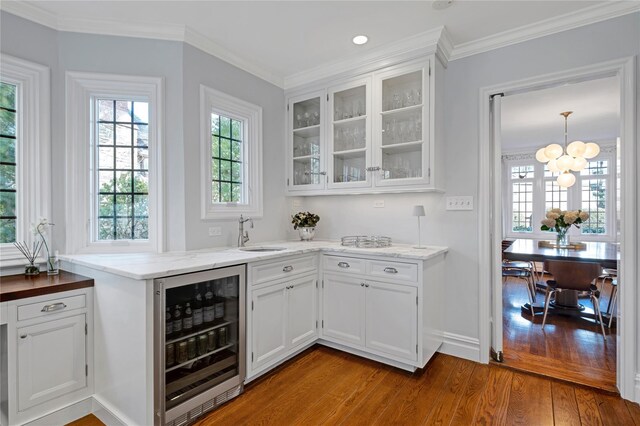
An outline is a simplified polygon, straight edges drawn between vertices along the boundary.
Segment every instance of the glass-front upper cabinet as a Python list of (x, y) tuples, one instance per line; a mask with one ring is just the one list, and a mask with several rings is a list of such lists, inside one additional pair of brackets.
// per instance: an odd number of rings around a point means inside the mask
[(420, 63), (396, 68), (375, 75), (377, 109), (379, 113), (376, 118), (375, 124), (373, 168), (376, 186), (415, 185), (422, 185), (429, 182), (429, 93), (428, 75), (429, 71), (429, 63)]
[(331, 123), (328, 136), (329, 144), (329, 171), (328, 188), (354, 188), (371, 186), (371, 174), (368, 170), (370, 163), (370, 155), (371, 83), (371, 79), (367, 77), (338, 86), (329, 89), (329, 111)]
[(288, 128), (289, 136), (289, 155), (291, 159), (288, 181), (289, 190), (301, 190), (320, 189), (324, 188), (327, 174), (322, 155), (324, 148), (320, 142), (324, 140), (325, 122), (324, 115), (326, 94), (325, 90), (309, 94), (290, 99), (288, 106), (289, 122)]

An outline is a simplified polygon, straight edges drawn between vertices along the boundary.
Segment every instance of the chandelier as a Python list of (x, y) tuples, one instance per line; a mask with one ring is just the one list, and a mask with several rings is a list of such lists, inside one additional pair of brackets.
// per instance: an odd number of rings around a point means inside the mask
[(587, 164), (587, 160), (599, 155), (600, 149), (596, 143), (585, 143), (581, 141), (574, 141), (567, 145), (567, 126), (568, 116), (574, 112), (572, 110), (560, 113), (565, 119), (564, 136), (564, 148), (560, 145), (554, 143), (539, 149), (536, 153), (536, 159), (541, 162), (547, 164), (548, 169), (552, 172), (560, 172), (557, 181), (558, 185), (565, 188), (570, 187), (575, 183), (576, 178), (572, 171), (578, 172), (584, 169)]

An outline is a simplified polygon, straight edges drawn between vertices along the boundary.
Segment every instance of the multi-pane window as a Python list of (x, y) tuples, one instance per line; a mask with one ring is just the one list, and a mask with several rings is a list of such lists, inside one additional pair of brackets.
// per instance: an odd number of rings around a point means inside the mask
[(551, 172), (545, 163), (544, 168), (544, 190), (545, 212), (554, 208), (558, 208), (562, 210), (567, 210), (568, 196), (567, 188), (560, 187), (557, 182), (558, 172)]
[(512, 219), (512, 232), (532, 232), (533, 200), (533, 189), (534, 165), (520, 165), (518, 166), (512, 166), (510, 175), (511, 183)]
[(17, 189), (16, 180), (17, 160), (16, 162), (17, 127), (16, 113), (17, 115), (16, 96), (17, 86), (0, 81), (0, 244), (16, 242), (17, 217), (16, 206)]
[(581, 234), (605, 234), (607, 231), (606, 227), (607, 213), (607, 177), (609, 173), (607, 160), (601, 160), (599, 161), (589, 161), (587, 167), (581, 171), (580, 175), (581, 205), (581, 209), (588, 212), (590, 216), (588, 220), (581, 226)]
[(96, 99), (97, 119), (97, 157), (95, 162), (98, 166), (96, 183), (98, 196), (97, 241), (114, 240), (145, 240), (149, 238), (149, 106), (147, 102), (113, 99)]
[(244, 192), (243, 188), (244, 176), (243, 153), (244, 149), (243, 145), (244, 125), (243, 121), (235, 120), (227, 116), (211, 113), (211, 128), (212, 178), (212, 203), (239, 203), (244, 202)]

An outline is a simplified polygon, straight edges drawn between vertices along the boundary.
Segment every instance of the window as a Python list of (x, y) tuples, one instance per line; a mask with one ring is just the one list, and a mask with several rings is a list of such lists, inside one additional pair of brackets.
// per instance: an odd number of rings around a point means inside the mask
[(49, 68), (3, 54), (0, 59), (0, 257), (1, 267), (24, 264), (23, 255), (12, 244), (17, 241), (23, 241), (30, 245), (34, 239), (29, 227), (43, 217), (50, 218), (50, 177), (49, 156), (50, 150), (49, 105), (50, 101), (49, 84)]
[(69, 106), (67, 127), (71, 130), (68, 183), (73, 205), (86, 206), (68, 212), (67, 224), (87, 224), (87, 227), (67, 225), (68, 252), (148, 251), (163, 251), (161, 201), (161, 161), (162, 79), (157, 78), (76, 73), (67, 73)]
[(547, 211), (553, 208), (588, 211), (591, 218), (578, 229), (573, 227), (571, 233), (580, 233), (583, 240), (614, 240), (616, 234), (615, 213), (610, 206), (615, 206), (615, 194), (614, 190), (615, 182), (615, 146), (601, 145), (602, 150), (598, 158), (588, 161), (587, 167), (576, 176), (576, 182), (571, 188), (561, 188), (556, 181), (558, 174), (550, 172), (545, 165), (536, 161), (533, 154), (503, 155), (507, 172), (505, 182), (505, 205), (509, 210), (505, 221), (506, 237), (521, 237), (525, 234), (535, 238), (548, 238), (548, 231), (540, 231), (540, 223)]
[(533, 189), (534, 165), (520, 165), (511, 167), (511, 172), (510, 176), (511, 184), (512, 212), (512, 225), (511, 230), (514, 232), (532, 232), (533, 200)]
[(202, 85), (200, 92), (201, 102), (202, 140), (202, 219), (221, 219), (236, 218), (241, 214), (262, 217), (262, 108)]
[(16, 171), (17, 166), (15, 153), (16, 147), (16, 117), (17, 113), (16, 98), (16, 85), (0, 81), (0, 244), (11, 243), (16, 241)]

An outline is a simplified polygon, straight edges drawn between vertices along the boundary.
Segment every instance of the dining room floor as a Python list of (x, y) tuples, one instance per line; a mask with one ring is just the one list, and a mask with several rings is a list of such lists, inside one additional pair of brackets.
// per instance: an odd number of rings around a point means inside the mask
[[(521, 279), (508, 279), (503, 286), (503, 349), (504, 359), (503, 366), (617, 393), (616, 380), (616, 353), (617, 331), (614, 324), (611, 329), (604, 327), (608, 337), (604, 340), (599, 327), (595, 322), (581, 318), (549, 314), (544, 331), (542, 329), (542, 315), (536, 315), (532, 322), (531, 314), (521, 311), (521, 306), (528, 301), (526, 286)], [(601, 295), (600, 304), (602, 311), (606, 311), (611, 285), (606, 283)], [(581, 297), (579, 302), (592, 311), (593, 307), (588, 297)], [(537, 292), (536, 305), (543, 305), (545, 293)]]

